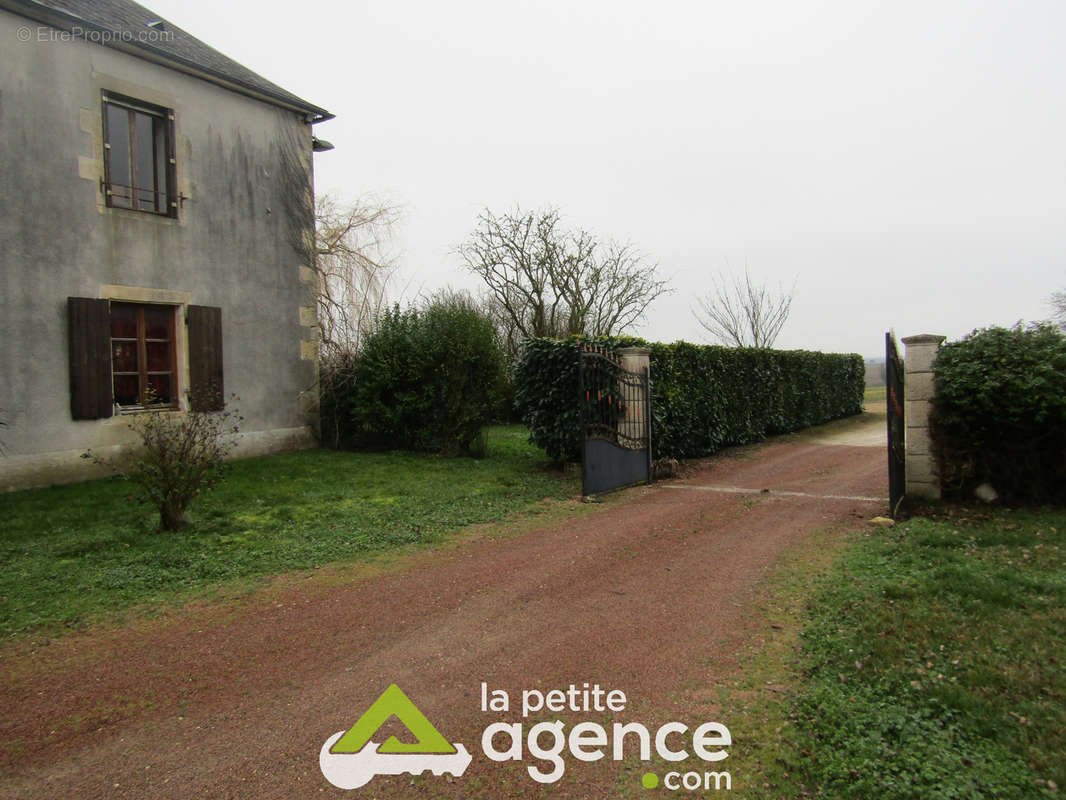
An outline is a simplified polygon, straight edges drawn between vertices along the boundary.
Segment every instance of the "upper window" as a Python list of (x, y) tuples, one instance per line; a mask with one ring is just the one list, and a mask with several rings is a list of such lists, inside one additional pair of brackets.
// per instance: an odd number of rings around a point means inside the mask
[(167, 109), (105, 92), (103, 100), (105, 176), (105, 190), (107, 205), (169, 216), (177, 216), (173, 146), (173, 113)]
[(174, 326), (175, 307), (160, 305), (143, 305), (113, 302), (110, 306), (110, 330), (113, 397), (116, 405), (123, 408), (140, 408), (159, 405), (172, 406), (177, 402), (175, 367)]

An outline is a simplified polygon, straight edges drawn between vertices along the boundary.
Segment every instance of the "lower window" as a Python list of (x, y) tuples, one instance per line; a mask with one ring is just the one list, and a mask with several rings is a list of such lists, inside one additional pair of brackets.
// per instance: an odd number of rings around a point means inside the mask
[[(192, 305), (185, 306), (126, 302), (104, 298), (68, 297), (67, 304), (69, 350), (71, 417), (75, 420), (105, 419), (118, 412), (152, 408), (179, 408), (180, 393), (188, 393), (190, 410), (215, 411), (224, 408), (222, 313), (219, 307)], [(175, 332), (181, 324), (185, 325), (181, 353), (177, 352)], [(183, 374), (187, 365), (188, 386), (178, 386), (179, 366)]]
[(114, 402), (119, 408), (131, 410), (150, 407), (175, 407), (178, 399), (175, 363), (175, 343), (174, 338), (175, 308), (171, 306), (112, 302), (110, 306), (110, 329), (112, 386)]

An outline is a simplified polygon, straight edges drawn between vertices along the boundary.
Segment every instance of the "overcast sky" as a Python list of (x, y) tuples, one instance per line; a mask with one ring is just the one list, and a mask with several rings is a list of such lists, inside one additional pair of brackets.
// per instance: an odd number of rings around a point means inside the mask
[(744, 269), (772, 285), (797, 283), (792, 315), (776, 346), (880, 354), (884, 331), (962, 336), (975, 327), (1048, 317), (1047, 296), (1066, 287), (1066, 6), (1059, 0), (835, 2), (552, 2), (325, 2), (294, 4), (244, 0), (147, 0), (148, 7), (269, 79), (338, 116), (315, 129), (337, 149), (316, 155), (316, 189), (346, 199), (376, 194), (404, 208), (394, 243), (410, 292), (449, 285), (478, 288), (452, 251), (473, 229), (479, 209), (558, 207), (571, 224), (638, 246), (677, 290), (656, 302), (636, 333), (657, 341), (707, 341), (690, 310), (715, 272)]

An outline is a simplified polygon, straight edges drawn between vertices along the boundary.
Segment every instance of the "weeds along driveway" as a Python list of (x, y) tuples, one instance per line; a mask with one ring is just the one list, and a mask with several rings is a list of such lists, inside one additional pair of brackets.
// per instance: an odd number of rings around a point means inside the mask
[[(640, 791), (640, 775), (618, 784), (634, 763), (568, 761), (565, 775), (553, 786), (535, 784), (525, 771), (534, 761), (492, 763), (481, 753), (480, 733), (491, 721), (522, 721), (517, 708), (509, 714), (480, 712), (480, 682), (518, 697), (523, 688), (562, 689), (587, 682), (627, 693), (625, 712), (594, 715), (603, 724), (638, 720), (651, 728), (672, 720), (730, 722), (729, 709), (714, 708), (709, 688), (736, 669), (734, 655), (764, 622), (751, 610), (762, 580), (788, 550), (808, 544), (814, 531), (844, 530), (885, 511), (885, 447), (836, 444), (824, 431), (744, 448), (704, 462), (682, 480), (629, 490), (594, 512), (510, 536), (489, 528), (456, 544), (409, 556), (375, 575), (283, 578), (269, 588), (225, 605), (194, 604), (169, 616), (114, 629), (102, 628), (43, 644), (37, 636), (5, 649), (0, 701), (6, 710), (0, 731), (4, 757), (0, 797), (260, 798), (335, 797), (604, 797)], [(348, 728), (390, 683), (397, 683), (449, 740), (463, 742), (475, 759), (462, 777), (379, 777), (355, 795), (335, 789), (319, 773), (318, 752), (328, 735)], [(883, 423), (882, 416), (842, 425), (852, 434)], [(569, 725), (594, 716), (564, 712), (557, 716)]]

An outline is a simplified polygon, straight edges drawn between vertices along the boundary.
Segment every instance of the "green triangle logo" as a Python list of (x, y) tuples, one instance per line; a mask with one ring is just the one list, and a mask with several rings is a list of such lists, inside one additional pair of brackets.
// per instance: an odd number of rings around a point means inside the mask
[(397, 717), (418, 740), (414, 743), (402, 743), (393, 735), (378, 749), (379, 753), (393, 754), (408, 753), (426, 754), (430, 753), (453, 754), (458, 752), (429, 721), (396, 684), (391, 684), (359, 719), (331, 748), (330, 752), (339, 754), (360, 752), (381, 726), (393, 716)]

